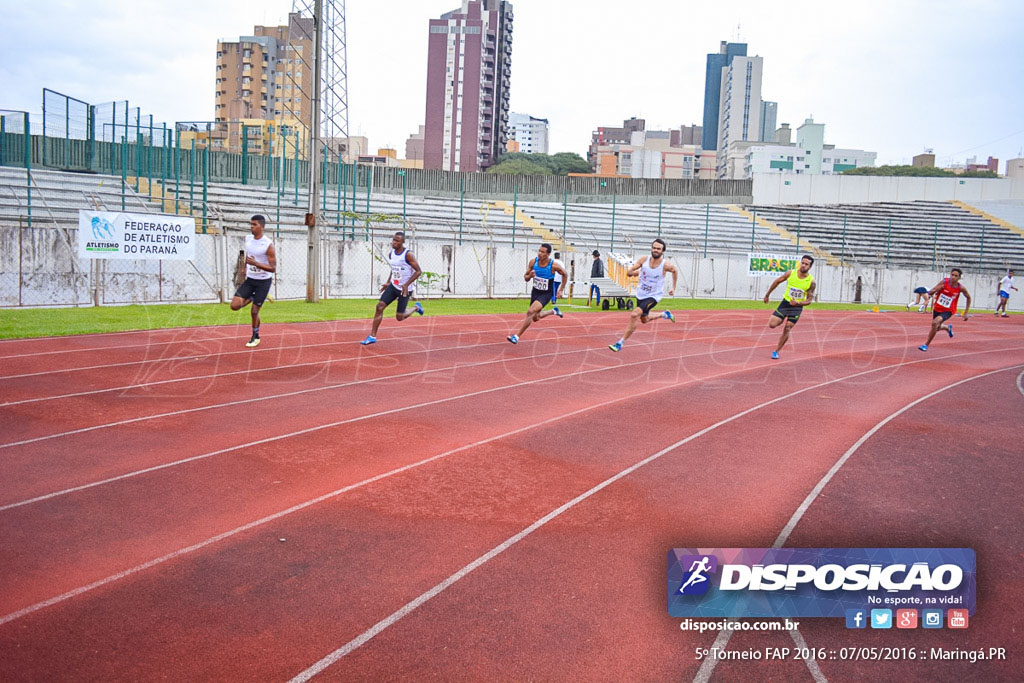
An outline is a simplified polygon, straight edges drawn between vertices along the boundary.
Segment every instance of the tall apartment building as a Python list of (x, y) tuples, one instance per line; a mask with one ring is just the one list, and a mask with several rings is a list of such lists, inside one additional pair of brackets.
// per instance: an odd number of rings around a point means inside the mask
[(733, 59), (738, 56), (746, 56), (747, 44), (743, 43), (730, 43), (722, 40), (719, 53), (707, 54), (704, 107), (701, 145), (704, 150), (715, 150), (719, 141), (718, 128), (720, 105), (720, 97), (722, 78), (722, 70), (730, 65)]
[[(245, 123), (267, 129), (274, 125), (283, 130), (303, 128), (300, 138), (306, 139), (312, 116), (311, 100), (312, 88), (312, 50), (313, 20), (291, 12), (286, 26), (255, 26), (253, 35), (241, 36), (236, 40), (218, 40), (217, 47), (215, 122)], [(236, 152), (241, 149), (240, 126), (219, 127), (212, 144)]]
[(718, 128), (717, 161), (719, 178), (727, 178), (726, 161), (726, 153), (731, 143), (743, 141), (758, 141), (761, 134), (760, 124), (761, 112), (761, 85), (763, 62), (761, 57), (736, 56), (722, 72)]
[(505, 0), (463, 0), (461, 7), (429, 22), (424, 154), (424, 168), (454, 171), (476, 172), (493, 165), (506, 148), (508, 137), (510, 79), (513, 17), (512, 3)]
[(530, 153), (549, 154), (548, 140), (549, 136), (549, 123), (547, 119), (539, 118), (527, 114), (511, 113), (509, 120), (512, 138), (518, 143), (518, 151), (524, 153)]

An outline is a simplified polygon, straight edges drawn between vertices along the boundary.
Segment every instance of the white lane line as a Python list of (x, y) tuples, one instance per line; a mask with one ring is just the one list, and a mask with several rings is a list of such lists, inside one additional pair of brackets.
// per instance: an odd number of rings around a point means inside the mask
[[(254, 350), (249, 349), (181, 356), (170, 356), (94, 365), (52, 369), (34, 372), (0, 376), (0, 380), (14, 379), (127, 366), (195, 360), (212, 357), (247, 356), (273, 354), (284, 350), (314, 348), (329, 346), (347, 347), (355, 344), (354, 340), (335, 340), (330, 342), (276, 346), (268, 346)], [(493, 332), (476, 328), (474, 330), (424, 335), (418, 337), (410, 336), (395, 337), (387, 341), (417, 341), (421, 339), (431, 340), (443, 337), (468, 335), (478, 331), (483, 332)], [(366, 357), (387, 357), (391, 356), (467, 347), (443, 347), (438, 349), (418, 350), (395, 353), (376, 354)], [(349, 357), (318, 362), (340, 362), (348, 360), (359, 360), (360, 356)], [(589, 335), (566, 335), (557, 337), (561, 339), (571, 339)], [(472, 346), (486, 346), (508, 342), (500, 342), (475, 344)], [(593, 325), (586, 329), (591, 330), (602, 325)], [(273, 369), (293, 366), (275, 366), (267, 369)], [(733, 329), (724, 325), (721, 329)], [(537, 341), (530, 339), (523, 341)]]
[[(404, 355), (428, 354), (434, 351), (443, 351), (464, 348), (474, 348), (482, 346), (508, 346), (508, 341), (500, 341), (461, 347), (444, 347), (436, 349), (424, 349), (386, 354), (370, 354), (352, 357), (285, 364), (260, 368), (254, 368), (168, 379), (62, 394), (37, 397), (0, 403), (0, 407), (4, 407), (106, 393), (111, 393), (147, 387), (241, 375), (246, 375), (305, 367), (326, 366), (335, 363), (357, 361), (369, 361), (374, 359)], [(541, 342), (552, 343), (562, 339), (572, 339), (593, 336), (590, 334), (560, 336), (553, 339), (541, 339), (523, 340), (536, 344)], [(583, 349), (574, 351), (562, 351), (562, 355), (585, 351)], [(423, 337), (428, 340), (434, 337)], [(466, 368), (472, 365), (461, 365)]]
[[(164, 346), (173, 344), (198, 343), (217, 341), (239, 341), (238, 332), (221, 336), (195, 339), (185, 338), (173, 338), (160, 341), (152, 341), (145, 343), (52, 350), (0, 356), (0, 360), (50, 355), (97, 351), (115, 351), (127, 349)], [(437, 321), (483, 316), (492, 317), (512, 314), (475, 314), (453, 316), (441, 315), (422, 318), (410, 323), (403, 323), (402, 328), (393, 328), (393, 332), (401, 333), (413, 330), (428, 330), (438, 325)], [(310, 335), (349, 333), (353, 331), (348, 329), (294, 330), (280, 330), (280, 336), (300, 334)], [(168, 328), (140, 331), (138, 333), (156, 334), (167, 333), (179, 334), (202, 328)], [(358, 323), (363, 328), (368, 328), (371, 318), (361, 319), (352, 318), (332, 321), (332, 324), (349, 323)], [(222, 326), (226, 328), (244, 328), (247, 333), (250, 329), (248, 323), (242, 324)], [(388, 339), (406, 339), (415, 338), (397, 334)], [(304, 325), (308, 323), (281, 323), (277, 325)], [(346, 341), (338, 341), (333, 343), (354, 343), (358, 338)], [(70, 335), (59, 339), (72, 339), (83, 335)], [(514, 321), (502, 321), (494, 320), (495, 325), (501, 322), (507, 325)], [(35, 339), (8, 340), (31, 342)], [(526, 313), (513, 314), (520, 318)], [(599, 322), (598, 324), (611, 324)], [(95, 335), (85, 335), (91, 337)]]
[[(752, 368), (742, 368), (699, 379), (692, 379), (687, 382), (654, 388), (647, 391), (613, 399), (550, 418), (546, 420), (447, 451), (352, 484), (210, 538), (188, 547), (177, 550), (155, 559), (11, 613), (0, 618), (0, 625), (82, 594), (165, 562), (208, 546), (219, 541), (309, 507), (347, 492), (463, 451), (599, 408), (688, 384), (716, 379), (729, 375), (800, 362), (807, 362), (807, 358), (768, 363)], [(911, 361), (862, 372), (832, 381), (833, 382), (904, 365), (941, 360), (947, 357), (935, 357)], [(958, 354), (967, 355), (1014, 350), (1021, 347)], [(803, 391), (815, 388), (809, 387)]]
[(687, 384), (714, 379), (727, 375), (762, 369), (801, 361), (797, 358), (779, 363), (772, 363), (759, 366), (728, 371), (706, 378), (690, 380), (686, 382), (653, 389), (612, 399), (552, 417), (546, 420), (528, 425), (438, 454), (407, 465), (402, 466), (341, 488), (215, 536), (188, 547), (177, 550), (155, 559), (11, 613), (0, 618), (0, 625), (74, 597), (170, 560), (195, 551), (227, 538), (338, 496), (344, 493), (422, 466), (457, 453), (525, 432), (539, 427), (620, 402), (632, 400), (646, 395)]
[[(124, 474), (15, 502), (0, 506), (0, 512), (130, 478), (249, 447), (292, 437), (320, 430), (386, 415), (477, 395), (499, 391), (550, 380), (568, 378), (578, 375), (588, 374), (655, 362), (669, 361), (721, 353), (715, 350), (665, 358), (656, 358), (620, 365), (608, 366), (547, 377), (515, 384), (500, 386), (488, 389), (393, 409), (387, 411), (350, 418), (344, 420), (234, 446), (130, 472)], [(401, 377), (401, 375), (393, 375), (386, 378), (376, 378), (351, 382), (344, 386), (374, 382)], [(52, 438), (59, 435), (48, 437), (38, 437), (34, 439), (10, 444), (15, 445)], [(151, 418), (135, 418), (112, 424), (123, 424), (145, 420)], [(797, 360), (809, 360), (805, 358), (788, 360), (781, 363), (774, 362), (762, 367), (785, 364)], [(63, 433), (68, 434), (94, 430), (101, 427), (92, 427)], [(246, 403), (265, 399), (246, 399), (233, 402), (231, 404)], [(175, 412), (175, 414), (198, 411), (205, 408), (194, 408)], [(539, 354), (524, 358), (536, 358), (559, 354), (556, 352), (551, 354)], [(319, 388), (298, 391), (293, 393), (307, 393), (323, 389)], [(745, 347), (730, 350), (725, 352), (748, 351)], [(686, 383), (678, 383), (657, 389), (661, 390)], [(414, 375), (436, 371), (420, 371), (407, 374)], [(657, 341), (642, 345), (655, 347)], [(822, 354), (813, 358), (824, 358), (827, 354)], [(499, 361), (487, 361), (479, 364), (486, 364)], [(801, 343), (818, 343), (809, 340)], [(837, 339), (836, 341), (847, 341), (850, 339)]]
[(1020, 374), (1019, 374), (1016, 381), (1017, 387), (1021, 394), (1024, 395), (1024, 384), (1022, 384), (1022, 378), (1024, 378), (1024, 371)]
[[(498, 362), (525, 360), (551, 356), (564, 356), (591, 351), (600, 353), (603, 349), (579, 349), (572, 351), (561, 351), (545, 354), (497, 359), (475, 363), (461, 363), (431, 370), (424, 370), (323, 386), (264, 396), (225, 402), (192, 408), (155, 414), (97, 425), (11, 442), (0, 444), (0, 449), (28, 444), (121, 425), (213, 409), (335, 389), (354, 385), (407, 377), (434, 372), (450, 371)], [(653, 347), (659, 343), (695, 342), (721, 339), (721, 333), (715, 336), (657, 340), (633, 344), (630, 348), (643, 347)], [(753, 351), (758, 347), (745, 347), (721, 350), (715, 349), (706, 353), (685, 355), (678, 358), (735, 352), (743, 350)], [(420, 353), (420, 350), (390, 354), (383, 354), (365, 357), (368, 359), (379, 358), (408, 354)], [(792, 341), (793, 345), (817, 343), (820, 347), (821, 343), (817, 340)], [(846, 341), (856, 341), (860, 336), (828, 340), (833, 342)], [(533, 344), (552, 343), (556, 340), (532, 339)], [(903, 335), (880, 335), (874, 338), (903, 337)], [(464, 347), (448, 347), (440, 350), (460, 349)], [(299, 367), (296, 365), (280, 366), (280, 368)], [(499, 346), (508, 342), (494, 342)], [(336, 361), (320, 361), (327, 364)], [(578, 338), (574, 336), (557, 339)], [(35, 401), (40, 401), (45, 399), (31, 399)], [(585, 337), (590, 335), (585, 334), (578, 337)]]
[[(243, 356), (258, 357), (287, 350), (335, 346), (343, 348), (354, 346), (356, 340), (333, 340), (328, 342), (279, 346), (267, 346), (254, 350), (249, 349), (178, 356), (169, 356), (93, 365), (51, 369), (10, 375), (0, 375), (0, 380), (15, 379), (128, 366), (196, 360), (213, 357)], [(496, 326), (494, 330), (477, 328), (415, 336), (411, 335), (390, 337), (387, 341), (399, 341), (418, 342), (453, 336), (466, 336), (474, 334), (496, 334), (504, 328)], [(364, 358), (386, 357), (469, 347), (457, 346), (358, 356), (307, 362), (303, 365), (349, 361)], [(596, 335), (601, 328), (619, 329), (621, 321), (594, 323), (584, 326), (585, 334), (558, 335), (557, 339), (574, 339)], [(750, 330), (750, 325), (721, 325), (707, 324), (695, 326), (702, 330)], [(300, 366), (292, 364), (260, 368), (261, 371)], [(479, 343), (471, 346), (485, 346), (507, 344), (503, 338), (500, 342)], [(544, 327), (544, 331), (557, 332), (557, 327)], [(219, 374), (197, 376), (196, 379), (220, 376)], [(110, 391), (137, 386), (129, 384), (129, 387), (114, 387)], [(804, 330), (818, 330), (817, 326), (811, 325)], [(523, 340), (523, 343), (539, 341), (535, 338)], [(59, 396), (41, 397), (34, 400), (45, 400)], [(192, 340), (184, 340), (181, 344), (190, 344)], [(496, 321), (507, 327), (506, 321)], [(681, 330), (687, 331), (686, 325)]]
[[(943, 392), (971, 381), (1009, 370), (1019, 366), (1010, 366), (963, 379), (931, 392), (909, 403), (880, 421), (859, 438), (833, 465), (812, 489), (798, 507), (773, 543), (772, 548), (780, 548), (785, 544), (795, 527), (822, 491), (854, 453), (872, 436), (884, 426), (897, 417), (917, 405)], [(694, 679), (695, 683), (707, 683), (716, 665), (714, 658), (708, 658), (702, 665)], [(733, 633), (732, 629), (720, 632), (719, 639), (724, 638), (722, 647), (726, 646)]]
[(763, 408), (786, 400), (811, 390), (865, 375), (906, 365), (928, 362), (932, 359), (921, 359), (864, 371), (813, 385), (761, 403), (717, 422), (663, 449), (624, 469), (562, 505), (490, 550), (403, 606), (362, 633), (291, 679), (291, 683), (307, 681), (420, 607), (472, 572), (548, 523), (600, 491), (644, 466), (718, 428)]
[[(195, 339), (187, 338), (168, 339), (164, 341), (151, 341), (146, 343), (76, 348), (45, 351), (0, 356), (0, 360), (50, 355), (99, 351), (115, 351), (127, 349), (164, 346), (174, 344), (191, 344), (218, 341), (239, 341), (238, 332), (230, 335)], [(494, 320), (496, 327), (499, 323), (515, 326), (522, 318), (525, 313), (494, 313), (490, 314), (449, 315), (428, 316), (423, 322), (403, 323), (403, 327), (392, 329), (396, 334), (388, 339), (399, 340), (409, 340), (422, 338), (403, 334), (411, 330), (428, 330), (437, 325), (436, 321), (460, 320), (469, 317), (486, 317), (491, 318), (505, 316), (510, 320)], [(609, 320), (615, 320), (621, 327), (623, 319), (615, 315), (595, 312), (587, 314), (587, 319), (593, 319), (592, 325), (605, 326), (614, 324)], [(306, 334), (310, 335), (347, 333), (351, 330), (338, 330), (334, 329), (305, 331), (285, 329), (280, 335)], [(206, 329), (206, 326), (197, 328), (164, 328), (131, 332), (152, 334), (163, 333), (186, 333), (191, 330)], [(888, 325), (889, 321), (872, 318), (861, 322), (862, 326), (883, 327)], [(692, 320), (688, 317), (677, 317), (677, 324), (702, 323), (706, 321), (706, 317), (696, 317)], [(370, 319), (340, 319), (331, 324), (356, 322), (364, 326), (369, 325)], [(728, 312), (708, 310), (699, 312), (707, 314), (716, 314), (714, 318), (729, 317)], [(806, 330), (816, 324), (835, 323), (830, 319), (814, 322), (808, 321)], [(217, 327), (249, 329), (248, 325), (237, 324)], [(740, 321), (755, 322), (761, 318), (739, 316)], [(69, 335), (58, 339), (70, 339), (86, 336), (92, 337), (101, 335)], [(334, 341), (339, 344), (354, 343), (358, 339)], [(30, 342), (36, 339), (1, 340), (11, 342)], [(310, 323), (281, 323), (277, 325), (305, 325)], [(857, 311), (838, 311), (855, 315)], [(756, 315), (760, 316), (760, 311), (755, 311)], [(108, 333), (109, 334), (130, 334), (126, 333)], [(582, 319), (575, 316), (571, 319)], [(272, 347), (265, 350), (271, 351)]]

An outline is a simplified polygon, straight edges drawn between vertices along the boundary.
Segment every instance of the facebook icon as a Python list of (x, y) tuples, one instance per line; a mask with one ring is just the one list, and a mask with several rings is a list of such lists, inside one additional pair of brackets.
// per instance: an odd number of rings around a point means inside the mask
[(866, 623), (867, 619), (866, 614), (866, 610), (862, 609), (847, 609), (845, 613), (846, 617), (846, 627), (848, 628), (861, 629), (866, 628)]

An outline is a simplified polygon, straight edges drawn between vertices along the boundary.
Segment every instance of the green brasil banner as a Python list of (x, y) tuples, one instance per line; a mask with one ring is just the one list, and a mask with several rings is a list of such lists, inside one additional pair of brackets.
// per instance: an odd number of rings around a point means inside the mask
[(799, 263), (797, 258), (774, 254), (770, 254), (748, 253), (748, 275), (752, 277), (771, 276), (776, 277), (789, 270), (793, 270), (798, 267)]

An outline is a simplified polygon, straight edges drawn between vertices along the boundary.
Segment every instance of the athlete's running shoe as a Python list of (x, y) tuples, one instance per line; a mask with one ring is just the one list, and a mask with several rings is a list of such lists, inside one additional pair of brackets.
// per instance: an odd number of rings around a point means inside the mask
[(416, 302), (414, 308), (415, 308), (415, 312), (422, 316), (423, 314), (424, 316), (424, 310), (421, 303), (420, 302)]
[(778, 351), (773, 351), (771, 354), (771, 358), (774, 359), (779, 359), (779, 355)]
[(514, 334), (507, 337), (507, 340), (513, 344), (517, 344), (519, 340), (519, 336)]
[(671, 311), (665, 310), (662, 317), (674, 323), (675, 321), (674, 315), (673, 315)]
[(1004, 313), (999, 317), (1001, 317), (1005, 318), (1009, 317), (1008, 314)]
[(253, 348), (257, 347), (260, 343), (260, 337), (255, 334), (250, 338), (250, 340), (244, 345), (249, 348)]
[(621, 351), (622, 347), (622, 342), (616, 342), (610, 345), (609, 344), (609, 349), (613, 351), (613, 352), (617, 352)]
[(552, 310), (553, 313), (560, 318), (563, 318), (564, 316), (561, 312), (557, 306), (554, 306)]
[(377, 338), (376, 337), (372, 335), (368, 335), (361, 343), (363, 345), (367, 345), (372, 344), (377, 342)]
[(926, 352), (927, 350), (928, 352), (928, 347), (926, 344), (918, 347), (920, 351)]
[(953, 335), (952, 325), (948, 323), (947, 327), (947, 331), (950, 338), (951, 338), (955, 335)]

